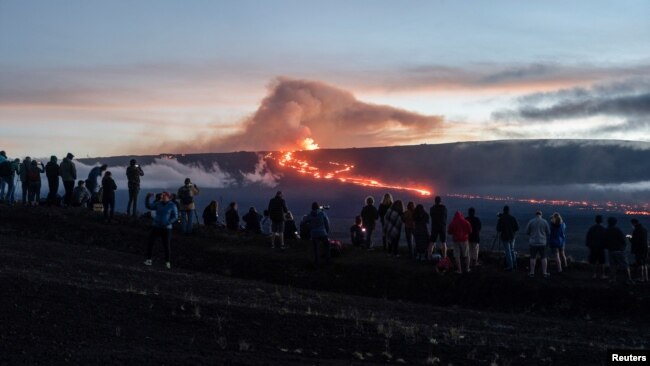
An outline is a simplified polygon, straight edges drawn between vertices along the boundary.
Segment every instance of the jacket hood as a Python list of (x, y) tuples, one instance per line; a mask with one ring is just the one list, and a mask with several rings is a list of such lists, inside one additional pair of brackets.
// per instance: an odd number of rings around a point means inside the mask
[(464, 220), (465, 218), (461, 212), (459, 211), (457, 211), (454, 216), (452, 220), (454, 221), (457, 220)]
[(50, 161), (50, 162), (57, 163), (58, 159), (56, 156), (51, 156)]

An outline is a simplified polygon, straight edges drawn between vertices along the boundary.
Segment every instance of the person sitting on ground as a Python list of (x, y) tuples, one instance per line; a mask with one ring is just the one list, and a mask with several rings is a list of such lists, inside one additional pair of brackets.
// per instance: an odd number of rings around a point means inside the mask
[(271, 220), (269, 216), (269, 211), (264, 209), (264, 213), (262, 218), (260, 222), (260, 225), (261, 233), (266, 236), (271, 236), (272, 234), (272, 224)]
[[(92, 201), (98, 201), (97, 192), (98, 194), (98, 178), (107, 170), (108, 166), (105, 164), (93, 167), (90, 171), (87, 178), (86, 183), (86, 187), (91, 193), (93, 197)], [(93, 208), (90, 205), (89, 208)]]
[(110, 171), (106, 171), (102, 180), (102, 201), (104, 213), (104, 218), (107, 222), (111, 222), (113, 220), (115, 205), (115, 191), (117, 190), (117, 186), (115, 182), (112, 177), (112, 173)]
[(131, 214), (135, 217), (137, 216), (137, 205), (138, 197), (140, 189), (140, 177), (144, 176), (144, 172), (135, 159), (131, 159), (129, 167), (127, 167), (126, 172), (129, 197), (127, 208), (126, 212), (127, 216)]
[(618, 269), (625, 269), (629, 284), (633, 284), (633, 283), (629, 266), (625, 253), (625, 249), (626, 243), (625, 236), (621, 229), (617, 225), (617, 219), (614, 217), (609, 217), (607, 221), (608, 226), (605, 230), (604, 239), (604, 247), (608, 250), (610, 270), (610, 283), (616, 283), (617, 279), (617, 273)]
[(182, 232), (187, 235), (191, 234), (193, 226), (193, 220), (196, 208), (194, 197), (199, 194), (199, 188), (191, 182), (190, 178), (186, 178), (183, 186), (179, 188), (177, 196), (178, 200), (180, 200), (179, 205)]
[(413, 233), (415, 225), (413, 217), (415, 208), (414, 202), (410, 201), (407, 204), (406, 209), (402, 217), (404, 225), (405, 236), (407, 244), (410, 258), (414, 256)]
[(431, 233), (430, 242), (427, 254), (429, 261), (436, 247), (436, 242), (439, 240), (441, 244), (442, 255), (443, 259), (447, 257), (447, 252), (446, 235), (448, 212), (446, 206), (441, 203), (441, 196), (436, 196), (434, 200), (434, 204), (430, 209), (429, 215), (431, 220)]
[(238, 212), (238, 207), (236, 202), (231, 202), (228, 206), (225, 213), (226, 228), (231, 231), (239, 231), (239, 227), (240, 219)]
[(271, 249), (275, 249), (275, 243), (276, 237), (279, 237), (280, 243), (280, 248), (284, 249), (285, 244), (284, 240), (285, 222), (285, 214), (289, 211), (287, 207), (281, 191), (278, 191), (275, 196), (275, 197), (270, 200), (268, 207), (269, 215), (272, 222), (272, 228)]
[(470, 223), (472, 227), (472, 231), (469, 237), (469, 249), (470, 267), (480, 266), (478, 259), (479, 254), (480, 238), (480, 232), (482, 228), (482, 224), (480, 219), (475, 216), (476, 212), (474, 208), (470, 207), (468, 210), (468, 215), (465, 219)]
[(541, 263), (542, 271), (544, 278), (548, 278), (550, 275), (547, 270), (546, 246), (551, 232), (548, 222), (542, 217), (542, 211), (537, 211), (534, 218), (529, 221), (526, 227), (526, 232), (529, 236), (530, 258), (530, 270), (529, 277), (534, 277), (537, 258), (539, 255)]
[(589, 249), (588, 261), (593, 268), (593, 274), (592, 278), (596, 279), (600, 275), (600, 279), (606, 279), (609, 277), (605, 274), (604, 267), (606, 263), (606, 258), (604, 244), (605, 227), (602, 225), (603, 221), (602, 215), (595, 215), (595, 224), (590, 227), (586, 235), (585, 244)]
[(413, 217), (415, 226), (414, 232), (415, 248), (415, 259), (419, 261), (423, 261), (427, 259), (427, 251), (430, 240), (428, 225), (430, 218), (422, 204), (418, 204), (415, 208)]
[(360, 246), (365, 242), (364, 231), (365, 230), (362, 226), (362, 220), (361, 216), (356, 216), (355, 219), (355, 224), (351, 226), (350, 231), (351, 239), (351, 243), (355, 246)]
[(249, 210), (242, 218), (245, 224), (245, 230), (250, 233), (259, 234), (261, 233), (261, 226), (260, 222), (263, 217), (256, 211), (255, 207), (250, 207)]
[(561, 273), (567, 266), (567, 261), (565, 253), (565, 242), (566, 244), (565, 234), (566, 226), (559, 213), (556, 212), (552, 214), (550, 226), (550, 234), (548, 238), (548, 247), (552, 250), (555, 257), (558, 273)]
[(71, 203), (75, 182), (77, 178), (76, 166), (72, 160), (74, 159), (74, 155), (72, 153), (68, 153), (62, 161), (60, 165), (60, 172), (65, 191), (64, 202), (66, 206), (70, 205)]
[(370, 250), (373, 248), (372, 235), (376, 227), (376, 223), (379, 218), (379, 214), (377, 209), (374, 205), (374, 199), (371, 195), (365, 198), (365, 206), (363, 207), (360, 215), (362, 219), (363, 225), (366, 231), (366, 242), (365, 244), (367, 249)]
[(297, 240), (299, 237), (298, 228), (295, 222), (294, 216), (290, 210), (285, 214), (284, 231), (284, 235), (283, 235), (285, 242), (288, 240)]
[(631, 251), (635, 256), (636, 264), (639, 268), (640, 273), (639, 282), (648, 282), (648, 270), (647, 266), (648, 248), (648, 236), (647, 229), (640, 223), (638, 219), (634, 218), (630, 220), (633, 227), (633, 232), (630, 237), (631, 247)]
[(88, 201), (92, 198), (90, 193), (85, 186), (85, 180), (79, 180), (78, 183), (73, 192), (73, 196), (71, 204), (73, 207), (77, 207), (86, 206)]
[(313, 244), (314, 254), (314, 261), (316, 265), (320, 264), (321, 251), (324, 251), (325, 259), (326, 264), (330, 262), (331, 257), (329, 240), (328, 236), (330, 231), (329, 220), (327, 216), (320, 208), (319, 202), (313, 202), (311, 208), (311, 212), (303, 218), (303, 222), (308, 222), (310, 229), (310, 236)]
[(46, 175), (48, 182), (48, 186), (49, 190), (47, 198), (47, 202), (48, 206), (56, 204), (59, 186), (60, 168), (58, 162), (58, 158), (54, 155), (52, 155), (49, 162), (46, 164), (45, 169)]
[(519, 229), (518, 223), (515, 217), (510, 214), (510, 209), (508, 205), (505, 205), (501, 214), (498, 219), (496, 230), (499, 234), (499, 238), (503, 247), (505, 252), (506, 266), (505, 271), (512, 271), (517, 268), (517, 262), (515, 250), (515, 240), (516, 234)]
[(150, 266), (152, 265), (153, 246), (157, 238), (160, 237), (165, 251), (166, 268), (171, 269), (171, 264), (170, 260), (171, 254), (171, 241), (172, 225), (178, 218), (178, 210), (176, 204), (170, 201), (171, 195), (167, 192), (162, 192), (160, 199), (151, 203), (150, 200), (154, 193), (147, 193), (145, 204), (147, 209), (155, 211), (155, 216), (153, 221), (152, 228), (149, 238), (147, 247), (145, 265)]
[(387, 238), (385, 235), (386, 231), (385, 226), (385, 216), (387, 212), (393, 204), (393, 198), (390, 193), (386, 193), (383, 197), (382, 201), (379, 205), (378, 210), (378, 214), (379, 218), (382, 228), (382, 247), (385, 252), (387, 249)]
[(403, 222), (402, 218), (404, 209), (402, 200), (395, 200), (384, 216), (384, 234), (388, 242), (388, 247), (389, 255), (393, 255), (399, 258), (399, 243)]
[(472, 226), (470, 222), (466, 220), (460, 211), (457, 211), (451, 221), (448, 227), (447, 234), (452, 236), (454, 244), (454, 255), (457, 268), (456, 273), (461, 274), (463, 273), (462, 268), (463, 268), (462, 264), (463, 260), (465, 264), (465, 272), (470, 272), (469, 249), (469, 236), (472, 231)]
[(218, 221), (218, 205), (216, 201), (212, 200), (208, 206), (206, 206), (203, 212), (202, 216), (204, 223), (205, 226), (216, 226)]
[[(29, 197), (29, 204), (35, 206), (39, 205), (40, 201), (41, 181), (41, 175), (44, 171), (44, 165), (40, 162), (35, 161), (37, 160), (32, 160), (27, 172), (28, 193)], [(39, 162), (40, 164), (40, 169), (39, 166)]]

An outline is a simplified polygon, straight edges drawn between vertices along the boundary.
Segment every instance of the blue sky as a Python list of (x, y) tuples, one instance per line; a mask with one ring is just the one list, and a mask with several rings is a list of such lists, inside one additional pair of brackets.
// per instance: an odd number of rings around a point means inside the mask
[[(417, 127), (417, 134), (403, 132), (414, 126), (406, 121), (374, 121), (358, 129), (377, 128), (362, 135), (382, 137), (363, 140), (370, 146), (387, 143), (397, 133), (399, 143), (411, 143), (514, 138), (613, 138), (650, 140), (648, 109), (644, 107), (650, 87), (647, 77), (650, 65), (650, 4), (646, 1), (302, 1), (0, 1), (0, 144), (13, 155), (47, 155), (75, 149), (81, 155), (153, 152), (168, 147), (175, 150), (193, 139), (201, 139), (200, 151), (236, 148), (226, 136), (246, 133), (245, 124), (272, 125), (267, 119), (250, 121), (265, 97), (277, 92), (278, 78), (321, 82), (296, 87), (335, 88), (335, 93), (351, 93), (367, 109), (379, 105), (444, 119), (429, 132)], [(343, 147), (317, 123), (341, 123), (328, 116), (299, 116), (300, 136), (307, 133), (323, 146)], [(632, 109), (594, 108), (631, 101), (643, 104)], [(351, 102), (342, 107), (332, 106), (333, 114), (359, 107)], [(558, 105), (574, 106), (573, 113), (555, 114)]]

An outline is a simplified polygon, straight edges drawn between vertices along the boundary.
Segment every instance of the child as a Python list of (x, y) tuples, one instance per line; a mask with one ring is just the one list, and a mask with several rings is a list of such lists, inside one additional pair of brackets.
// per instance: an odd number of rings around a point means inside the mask
[(361, 216), (355, 216), (355, 223), (350, 229), (351, 239), (351, 243), (355, 246), (361, 246), (365, 241), (365, 230), (362, 226), (362, 220)]

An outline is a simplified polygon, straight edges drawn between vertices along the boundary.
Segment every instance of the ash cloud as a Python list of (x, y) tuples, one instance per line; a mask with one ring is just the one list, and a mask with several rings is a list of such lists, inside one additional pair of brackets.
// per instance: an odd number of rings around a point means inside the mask
[(212, 136), (201, 139), (196, 143), (177, 146), (176, 150), (184, 152), (206, 150), (232, 151), (239, 150), (266, 151), (300, 148), (300, 144), (307, 138), (312, 138), (319, 146), (333, 148), (355, 146), (372, 146), (398, 143), (441, 133), (443, 126), (443, 117), (423, 115), (390, 106), (365, 103), (357, 100), (353, 94), (345, 90), (317, 81), (278, 78), (269, 86), (269, 92), (253, 115), (244, 121), (242, 131), (229, 136)]

